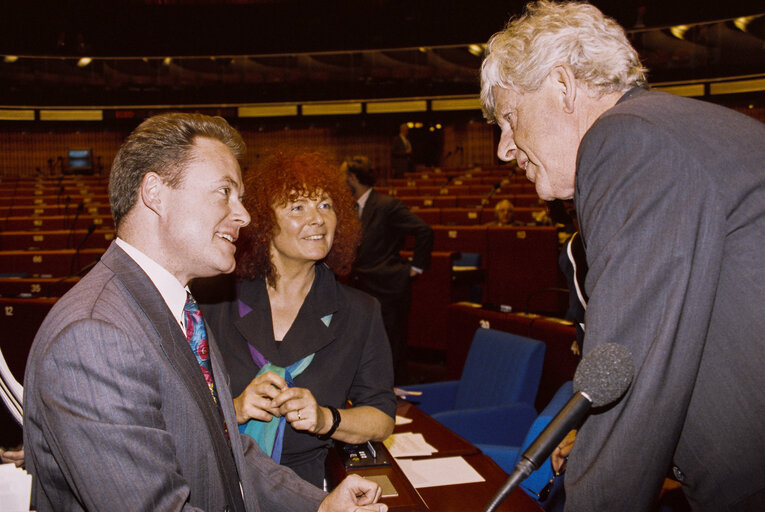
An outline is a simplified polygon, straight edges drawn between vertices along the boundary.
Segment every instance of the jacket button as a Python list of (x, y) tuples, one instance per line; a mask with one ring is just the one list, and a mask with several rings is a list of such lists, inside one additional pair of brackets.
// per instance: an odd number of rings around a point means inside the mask
[(672, 469), (673, 474), (676, 480), (680, 482), (683, 482), (685, 477), (684, 473), (676, 466), (673, 466)]

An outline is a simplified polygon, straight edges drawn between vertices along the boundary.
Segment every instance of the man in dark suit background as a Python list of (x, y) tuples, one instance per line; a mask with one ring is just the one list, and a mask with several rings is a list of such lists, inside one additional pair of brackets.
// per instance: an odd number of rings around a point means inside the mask
[(393, 178), (403, 178), (406, 172), (410, 172), (412, 165), (412, 146), (410, 140), (408, 139), (409, 127), (407, 123), (404, 123), (399, 126), (399, 132), (393, 140), (391, 151), (391, 166)]
[[(392, 350), (396, 384), (404, 384), (406, 380), (408, 318), (412, 297), (411, 280), (428, 268), (433, 244), (433, 232), (429, 225), (411, 211), (399, 199), (374, 191), (375, 175), (367, 157), (360, 156), (348, 157), (342, 165), (348, 176), (348, 182), (359, 207), (362, 224), (362, 238), (357, 257), (352, 267), (349, 284), (377, 298), (381, 304), (383, 319)], [(399, 255), (409, 234), (415, 238), (414, 253), (411, 262), (405, 260)]]
[(238, 160), (246, 149), (240, 135), (221, 118), (186, 114), (167, 114), (145, 120), (126, 140), (115, 159), (110, 176), (110, 200), (118, 237), (91, 272), (57, 302), (39, 330), (29, 355), (24, 388), (24, 442), (27, 468), (33, 477), (33, 507), (42, 512), (57, 510), (233, 510), (240, 511), (387, 510), (382, 504), (371, 504), (380, 494), (376, 484), (359, 478), (347, 479), (329, 496), (272, 461), (248, 437), (239, 435), (226, 373), (212, 333), (197, 314), (186, 285), (193, 279), (233, 271), (235, 243), (240, 228), (251, 221), (241, 202), (242, 182)]
[(543, 200), (574, 198), (587, 260), (584, 356), (603, 343), (619, 343), (630, 349), (636, 369), (631, 387), (617, 404), (591, 415), (580, 429), (569, 459), (565, 483), (567, 511), (652, 510), (668, 472), (677, 479), (694, 511), (765, 511), (765, 482), (761, 460), (765, 449), (765, 350), (765, 316), (762, 308), (765, 284), (762, 249), (765, 244), (765, 125), (748, 116), (709, 103), (647, 90), (645, 72), (623, 29), (590, 4), (540, 0), (490, 39), (482, 69), (482, 101), (485, 115), (502, 129), (497, 154), (503, 161), (517, 160)]

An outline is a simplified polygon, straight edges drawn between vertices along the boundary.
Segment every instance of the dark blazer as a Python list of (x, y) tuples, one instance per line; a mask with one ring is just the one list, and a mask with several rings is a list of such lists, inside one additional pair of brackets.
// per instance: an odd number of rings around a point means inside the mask
[[(294, 378), (295, 385), (310, 390), (319, 405), (344, 408), (348, 399), (355, 406), (372, 406), (391, 416), (395, 416), (396, 400), (393, 390), (393, 372), (390, 348), (384, 328), (378, 302), (367, 294), (338, 283), (331, 271), (324, 264), (318, 264), (314, 283), (283, 341), (274, 341), (270, 304), (264, 280), (243, 280), (238, 287), (238, 296), (226, 301), (213, 301), (215, 297), (209, 292), (206, 297), (196, 293), (198, 282), (194, 289), (206, 319), (216, 332), (223, 357), (231, 376), (231, 391), (237, 397), (257, 374), (260, 368), (254, 363), (249, 348), (251, 344), (272, 363), (285, 367), (314, 352), (314, 358), (304, 372)], [(288, 425), (285, 430), (282, 464), (292, 467), (299, 475), (318, 486), (322, 485), (327, 450), (332, 441), (323, 441), (308, 433), (295, 430)], [(252, 310), (240, 318), (239, 302)], [(321, 320), (328, 315), (333, 315), (328, 326)], [(228, 285), (220, 279), (216, 279), (222, 288)]]
[[(34, 483), (32, 501), (38, 511), (65, 510), (222, 510), (271, 511), (316, 510), (324, 494), (281, 466), (276, 465), (251, 442), (229, 427), (230, 443), (226, 440), (220, 415), (182, 331), (150, 279), (123, 250), (113, 243), (92, 271), (56, 303), (39, 330), (29, 355), (24, 385), (26, 464)], [(211, 359), (218, 394), (227, 426), (237, 425), (227, 377), (212, 331), (208, 330)]]
[(391, 162), (392, 174), (394, 178), (403, 178), (405, 172), (410, 172), (411, 160), (411, 142), (407, 138), (408, 145), (404, 140), (399, 133), (393, 140), (391, 151)]
[(694, 511), (765, 510), (765, 475), (761, 467), (765, 446), (765, 316), (763, 307), (765, 294), (765, 125), (745, 115), (712, 104), (662, 93), (633, 89), (596, 121), (582, 140), (578, 155), (575, 200), (589, 267), (585, 285), (589, 299), (585, 320), (584, 353), (606, 342), (623, 343), (634, 355), (636, 372), (631, 388), (616, 406), (590, 416), (580, 431), (568, 464), (566, 483), (567, 510), (613, 510), (622, 508), (627, 498), (630, 511), (650, 510), (667, 472), (673, 466)]
[[(353, 285), (376, 296), (397, 295), (407, 290), (409, 283), (409, 273), (411, 265), (426, 270), (430, 265), (430, 255), (433, 245), (433, 232), (429, 225), (414, 213), (398, 199), (378, 192), (373, 188), (362, 211), (362, 240), (351, 273), (351, 281)], [(415, 242), (413, 258), (411, 264), (399, 256), (408, 235), (414, 236)]]

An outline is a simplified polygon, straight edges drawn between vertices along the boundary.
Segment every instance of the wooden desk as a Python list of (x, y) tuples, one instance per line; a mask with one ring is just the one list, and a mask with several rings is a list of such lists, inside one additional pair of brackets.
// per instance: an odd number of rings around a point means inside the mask
[[(386, 453), (391, 464), (387, 466), (356, 468), (346, 471), (336, 450), (331, 450), (327, 461), (328, 477), (332, 484), (337, 484), (349, 471), (363, 476), (384, 475), (388, 477), (398, 493), (396, 497), (383, 498), (381, 501), (388, 505), (389, 510), (397, 512), (419, 511), (424, 512), (482, 512), (506, 480), (508, 475), (487, 456), (481, 453), (476, 447), (448, 429), (410, 403), (400, 400), (396, 414), (412, 419), (411, 424), (395, 426), (395, 432), (411, 432), (422, 433), (428, 443), (437, 448), (438, 452), (431, 457), (419, 458), (436, 458), (460, 455), (486, 480), (482, 482), (415, 489), (405, 476), (393, 457)], [(517, 488), (502, 504), (498, 510), (505, 512), (539, 512), (543, 510), (523, 491)]]
[[(471, 443), (445, 427), (411, 403), (400, 400), (397, 409), (397, 415), (412, 419), (411, 423), (404, 425), (399, 425), (394, 428), (394, 433), (411, 432), (422, 433), (428, 443), (439, 451), (433, 456), (444, 457), (470, 455), (480, 454), (480, 450)], [(430, 457), (411, 457), (417, 459)]]

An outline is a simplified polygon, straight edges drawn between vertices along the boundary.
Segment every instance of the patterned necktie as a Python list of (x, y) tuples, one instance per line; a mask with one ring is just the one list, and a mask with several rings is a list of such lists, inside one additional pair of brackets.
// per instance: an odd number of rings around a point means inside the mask
[[(206, 383), (214, 401), (222, 415), (222, 411), (218, 402), (218, 398), (212, 374), (207, 336), (202, 314), (196, 302), (193, 298), (190, 293), (187, 293), (187, 300), (184, 307), (184, 313), (186, 333), (187, 339), (195, 355)], [(228, 431), (224, 421), (224, 429), (228, 438)]]

